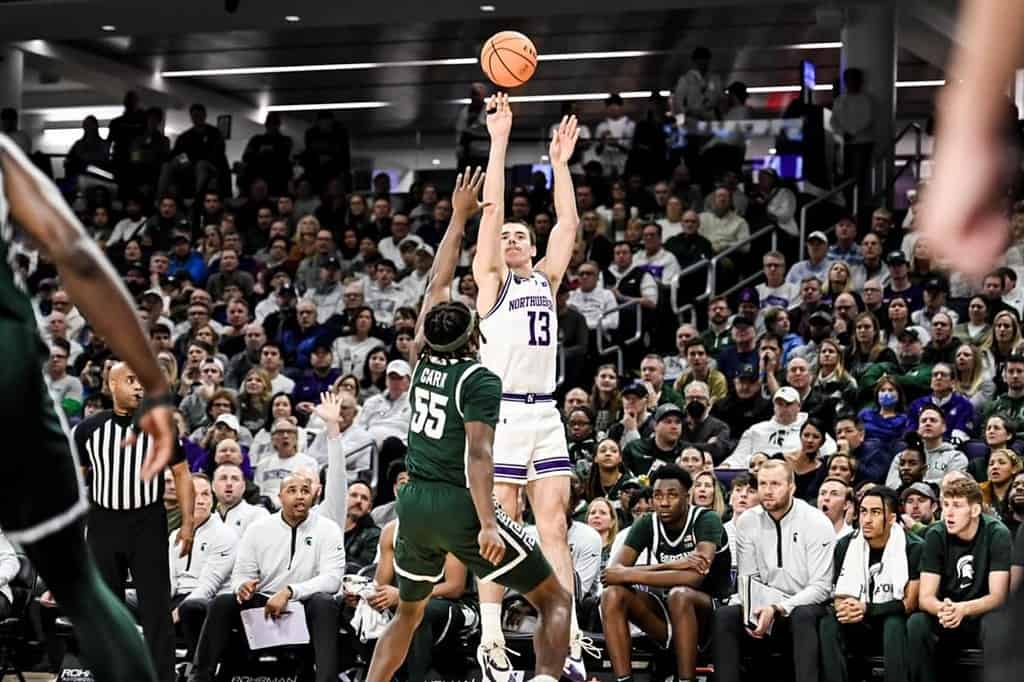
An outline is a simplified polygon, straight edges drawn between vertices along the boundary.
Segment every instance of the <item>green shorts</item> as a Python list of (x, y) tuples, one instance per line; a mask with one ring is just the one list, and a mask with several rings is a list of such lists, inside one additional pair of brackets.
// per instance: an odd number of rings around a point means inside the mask
[(400, 598), (408, 602), (419, 601), (429, 597), (434, 584), (443, 579), (443, 566), (447, 554), (451, 553), (482, 581), (492, 581), (527, 595), (552, 574), (552, 570), (533, 539), (495, 503), (498, 530), (507, 547), (502, 562), (496, 566), (485, 560), (480, 554), (477, 540), (480, 526), (469, 490), (448, 484), (410, 480), (399, 492), (396, 507), (399, 522), (395, 548), (395, 570), (398, 575)]
[(74, 522), (88, 510), (88, 503), (64, 421), (56, 406), (43, 377), (43, 346), (34, 327), (22, 322), (0, 317), (0, 355), (5, 361), (0, 363), (0, 428), (20, 445), (9, 444), (8, 450), (0, 460), (0, 526), (10, 539), (23, 543), (34, 542)]

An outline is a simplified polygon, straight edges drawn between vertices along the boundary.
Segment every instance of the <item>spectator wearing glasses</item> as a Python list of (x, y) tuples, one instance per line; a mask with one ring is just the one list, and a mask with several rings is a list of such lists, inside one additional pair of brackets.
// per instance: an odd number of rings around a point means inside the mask
[(913, 401), (908, 408), (908, 421), (915, 423), (926, 405), (932, 405), (939, 409), (945, 417), (946, 437), (960, 441), (967, 440), (975, 430), (975, 412), (970, 400), (954, 389), (954, 377), (952, 365), (940, 362), (932, 367), (931, 376), (931, 394)]
[(314, 472), (320, 470), (316, 460), (307, 454), (301, 454), (298, 449), (299, 428), (288, 419), (279, 419), (273, 423), (271, 435), (271, 452), (255, 464), (254, 481), (259, 488), (260, 494), (266, 497), (276, 508), (280, 508), (279, 492), (283, 481), (301, 467), (305, 467)]
[(776, 307), (787, 309), (796, 302), (799, 296), (799, 285), (791, 282), (786, 282), (786, 262), (785, 257), (780, 251), (771, 251), (762, 256), (762, 268), (765, 278), (765, 282), (758, 285), (756, 289), (761, 303), (762, 308)]
[(68, 362), (70, 347), (67, 341), (63, 339), (54, 339), (50, 345), (50, 354), (46, 369), (49, 387), (55, 401), (61, 408), (68, 419), (76, 417), (81, 413), (83, 402), (83, 389), (81, 381), (76, 377), (68, 374)]
[(71, 302), (70, 297), (65, 289), (58, 289), (53, 292), (50, 300), (51, 310), (61, 312), (64, 316), (68, 339), (78, 340), (82, 331), (86, 325), (85, 319), (78, 310)]
[[(224, 377), (224, 370), (220, 360), (213, 358), (208, 358), (200, 365), (200, 382), (180, 404), (179, 409), (185, 417), (190, 429), (193, 430), (204, 424), (208, 405), (213, 399), (218, 390), (223, 389)], [(235, 406), (229, 404), (229, 409)]]

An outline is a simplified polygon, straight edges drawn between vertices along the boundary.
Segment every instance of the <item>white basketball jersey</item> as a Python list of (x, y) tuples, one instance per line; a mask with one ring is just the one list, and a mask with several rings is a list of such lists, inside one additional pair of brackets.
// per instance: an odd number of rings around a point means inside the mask
[(499, 291), (495, 306), (480, 320), (480, 329), (487, 342), (481, 341), (481, 363), (500, 377), (503, 393), (526, 394), (551, 394), (556, 388), (558, 325), (555, 299), (548, 279), (543, 273), (535, 271), (525, 279), (511, 272)]

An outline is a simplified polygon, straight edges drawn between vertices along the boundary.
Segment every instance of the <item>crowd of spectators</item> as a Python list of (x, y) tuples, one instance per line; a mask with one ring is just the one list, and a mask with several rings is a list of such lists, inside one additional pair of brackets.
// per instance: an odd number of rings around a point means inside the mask
[[(619, 681), (633, 674), (619, 635), (639, 628), (674, 655), (671, 673), (693, 679), (697, 663), (713, 664), (719, 680), (737, 681), (766, 644), (783, 644), (784, 662), (800, 682), (847, 679), (846, 670), (885, 650), (887, 680), (935, 680), (939, 657), (983, 646), (985, 616), (1001, 606), (1024, 561), (1012, 538), (1024, 519), (1024, 443), (1016, 437), (1024, 412), (1024, 291), (1018, 286), (1024, 255), (1017, 229), (1003, 265), (977, 282), (945, 269), (918, 235), (913, 214), (878, 205), (815, 225), (800, 245), (794, 216), (804, 198), (770, 169), (749, 175), (732, 139), (703, 139), (695, 127), (679, 149), (664, 127), (630, 119), (620, 98), (612, 96), (603, 121), (582, 129), (575, 190), (581, 221), (579, 241), (557, 301), (562, 364), (558, 391), (575, 471), (570, 530), (582, 624), (605, 639)], [(171, 144), (161, 131), (163, 114), (130, 94), (101, 142), (92, 120), (68, 157), (68, 173), (84, 173), (88, 163), (110, 163), (119, 188), (81, 191), (73, 208), (121, 274), (178, 400), (178, 428), (196, 488), (197, 543), (208, 533), (207, 558), (171, 570), (184, 641), (206, 667), (229, 643), (202, 630), (204, 616), (222, 625), (263, 565), (277, 565), (283, 539), (268, 513), (299, 524), (326, 549), (340, 537), (344, 549), (274, 574), (268, 600), (306, 600), (319, 667), (358, 666), (398, 597), (388, 556), (395, 523), (394, 497), (408, 479), (404, 464), (409, 419), (410, 349), (427, 276), (453, 210), (445, 186), (421, 181), (408, 193), (394, 192), (382, 173), (368, 193), (351, 190), (347, 132), (325, 112), (307, 133), (300, 153), (272, 113), (235, 168), (228, 164), (223, 140), (200, 104), (190, 110), (194, 126)], [(38, 307), (53, 394), (71, 424), (110, 405), (110, 350), (83, 318), (44, 255), (21, 245), (16, 261)], [(434, 645), (464, 646), (479, 628), (472, 576), (453, 564), (439, 585), (405, 670), (412, 680), (445, 663)], [(748, 115), (742, 83), (723, 90), (700, 49), (667, 105), (693, 123)], [(553, 223), (550, 190), (542, 176), (509, 190), (510, 217), (532, 227), (541, 259)], [(452, 287), (452, 298), (474, 305), (472, 227)], [(701, 299), (709, 258), (740, 245), (720, 262), (716, 292), (760, 271), (758, 283)], [(481, 159), (472, 101), (460, 124), (459, 158)], [(323, 655), (339, 616), (353, 637), (336, 659)], [(778, 229), (779, 249), (750, 248), (749, 234), (768, 225)], [(678, 555), (656, 547), (692, 524), (696, 534)], [(529, 609), (508, 608), (505, 628), (529, 630)], [(750, 609), (752, 582), (773, 597)], [(633, 607), (657, 603), (657, 627)], [(698, 309), (682, 321), (672, 300)], [(1012, 226), (1024, 225), (1024, 207), (1013, 207)], [(177, 502), (170, 487), (164, 503), (172, 513)]]

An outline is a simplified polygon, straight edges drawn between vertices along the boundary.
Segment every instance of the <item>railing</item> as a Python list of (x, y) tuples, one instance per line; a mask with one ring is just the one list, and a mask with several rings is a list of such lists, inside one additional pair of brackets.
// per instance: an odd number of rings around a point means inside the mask
[[(889, 199), (889, 195), (898, 179), (912, 166), (915, 170), (915, 178), (920, 178), (920, 165), (922, 158), (922, 142), (923, 130), (920, 124), (912, 122), (906, 125), (893, 139), (889, 148), (886, 152), (872, 163), (871, 172), (871, 185), (872, 199), (884, 194)], [(898, 171), (889, 179), (891, 163), (897, 158), (896, 149), (899, 143), (908, 133), (913, 133), (915, 137), (915, 152), (911, 160)], [(882, 182), (878, 184), (878, 176), (880, 172)]]
[[(629, 301), (607, 311), (599, 317), (596, 336), (598, 356), (614, 352), (616, 356), (618, 372), (621, 377), (624, 372), (624, 363), (623, 348), (639, 341), (643, 335), (642, 322), (642, 306), (640, 301)], [(604, 322), (605, 318), (631, 307), (636, 307), (636, 329), (633, 336), (619, 343), (604, 347), (604, 336), (605, 329)]]
[(564, 344), (558, 342), (557, 346), (556, 367), (556, 387), (561, 387), (565, 380), (566, 376), (565, 368), (566, 362), (566, 354)]
[[(669, 287), (670, 301), (672, 309), (681, 323), (686, 322), (685, 316), (689, 315), (691, 324), (696, 318), (696, 304), (709, 299), (716, 294), (715, 290), (718, 264), (721, 260), (742, 249), (758, 239), (770, 234), (772, 242), (772, 250), (776, 250), (778, 246), (778, 232), (781, 228), (773, 224), (762, 228), (754, 232), (747, 238), (732, 245), (710, 259), (702, 260), (687, 267), (674, 277)], [(686, 277), (704, 268), (708, 269), (704, 291), (693, 297), (692, 301), (685, 304), (680, 305), (680, 282)]]
[(832, 199), (850, 187), (853, 187), (853, 207), (857, 206), (859, 198), (859, 191), (856, 178), (851, 178), (838, 185), (824, 195), (817, 197), (803, 206), (800, 210), (800, 227), (798, 251), (798, 260), (804, 260), (806, 257), (807, 218), (809, 209), (819, 204), (823, 203)]

